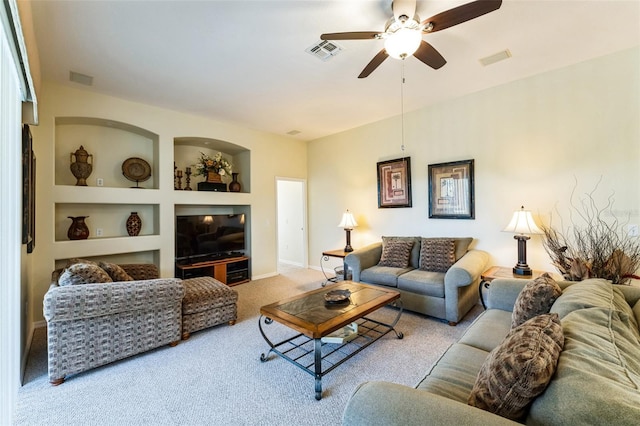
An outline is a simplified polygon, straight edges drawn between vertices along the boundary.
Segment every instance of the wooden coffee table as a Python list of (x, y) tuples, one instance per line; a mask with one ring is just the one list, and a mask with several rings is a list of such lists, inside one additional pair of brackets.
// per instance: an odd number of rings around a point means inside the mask
[[(308, 292), (267, 305), (260, 308), (259, 328), (263, 337), (270, 347), (269, 351), (260, 356), (261, 361), (266, 362), (272, 352), (302, 369), (315, 377), (315, 399), (320, 400), (322, 396), (322, 377), (344, 362), (392, 330), (400, 340), (404, 335), (394, 329), (402, 313), (402, 305), (399, 293), (394, 290), (347, 281), (343, 282)], [(298, 334), (274, 344), (266, 335), (263, 324), (272, 324), (274, 320), (298, 332)], [(358, 324), (358, 333), (354, 339), (341, 344), (323, 343), (322, 338), (354, 322)], [(389, 304), (399, 307), (397, 315), (390, 325), (365, 316)], [(325, 294), (333, 290), (349, 290), (351, 294), (349, 300), (343, 303), (329, 304), (325, 303)]]

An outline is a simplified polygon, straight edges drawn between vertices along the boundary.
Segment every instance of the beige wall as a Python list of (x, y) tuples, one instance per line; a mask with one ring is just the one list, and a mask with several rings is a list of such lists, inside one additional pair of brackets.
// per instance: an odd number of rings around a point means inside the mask
[[(640, 49), (636, 48), (504, 85), (406, 114), (405, 119), (406, 155), (411, 157), (413, 195), (413, 208), (377, 209), (376, 162), (401, 157), (401, 122), (399, 117), (375, 123), (314, 141), (309, 144), (309, 191), (310, 259), (313, 264), (323, 250), (344, 247), (344, 231), (337, 228), (342, 212), (349, 207), (360, 225), (352, 233), (352, 245), (356, 248), (380, 239), (381, 235), (470, 236), (476, 238), (476, 247), (491, 253), (491, 264), (513, 266), (517, 260), (517, 244), (512, 235), (501, 231), (508, 223), (513, 212), (522, 205), (531, 210), (539, 223), (548, 224), (553, 210), (554, 224), (558, 224), (558, 212), (567, 223), (570, 196), (576, 182), (578, 196), (591, 191), (600, 183), (595, 195), (600, 202), (613, 193), (615, 200), (614, 210), (620, 218), (638, 224), (640, 220)], [(428, 219), (427, 164), (462, 160), (475, 158), (475, 220)], [(533, 237), (528, 244), (528, 263), (532, 268), (553, 270), (538, 235)]]
[[(128, 123), (159, 135), (158, 164), (159, 175), (154, 183), (160, 187), (155, 194), (141, 193), (140, 197), (158, 204), (159, 213), (158, 236), (137, 239), (118, 239), (113, 242), (95, 242), (107, 251), (122, 252), (121, 244), (131, 245), (131, 252), (140, 249), (140, 245), (160, 246), (159, 265), (163, 276), (173, 276), (174, 218), (175, 206), (185, 204), (208, 205), (251, 205), (251, 242), (252, 274), (254, 278), (275, 274), (277, 270), (275, 176), (282, 176), (301, 179), (306, 179), (306, 158), (306, 144), (287, 138), (255, 131), (233, 124), (177, 112), (45, 82), (39, 95), (40, 125), (32, 128), (37, 165), (37, 239), (35, 253), (29, 256), (32, 272), (30, 291), (31, 322), (42, 320), (42, 299), (48, 287), (56, 256), (53, 251), (59, 246), (54, 243), (55, 227), (54, 192), (59, 193), (73, 187), (55, 187), (55, 118), (68, 116), (93, 117)], [(173, 162), (175, 137), (209, 138), (229, 142), (251, 150), (250, 194), (243, 194), (173, 191)], [(114, 190), (105, 188), (103, 201), (101, 191), (88, 190), (87, 203), (136, 203), (136, 200), (115, 200), (110, 197)], [(124, 150), (120, 154), (123, 160), (131, 155)], [(95, 175), (89, 184), (95, 187)]]

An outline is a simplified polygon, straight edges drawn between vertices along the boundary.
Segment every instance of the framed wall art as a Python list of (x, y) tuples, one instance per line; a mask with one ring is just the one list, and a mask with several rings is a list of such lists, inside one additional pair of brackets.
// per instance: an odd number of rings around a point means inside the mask
[(474, 159), (461, 161), (435, 164), (428, 165), (428, 180), (429, 218), (460, 219), (475, 219), (474, 204)]
[(22, 221), (22, 244), (27, 244), (27, 253), (32, 253), (35, 246), (35, 158), (32, 147), (33, 143), (31, 133), (28, 125), (24, 125), (22, 133), (22, 162), (23, 174)]
[(379, 162), (377, 164), (378, 196), (378, 208), (408, 207), (412, 207), (410, 157), (406, 157), (398, 159)]

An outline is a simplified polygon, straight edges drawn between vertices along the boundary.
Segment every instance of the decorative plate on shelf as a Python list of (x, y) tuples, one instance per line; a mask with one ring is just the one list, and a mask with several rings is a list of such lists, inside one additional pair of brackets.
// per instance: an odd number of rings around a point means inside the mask
[(349, 290), (343, 289), (345, 290), (334, 290), (327, 292), (324, 296), (325, 302), (331, 304), (335, 304), (344, 303), (348, 301), (351, 294)]
[(151, 175), (151, 168), (148, 162), (140, 158), (132, 157), (125, 160), (122, 165), (122, 172), (125, 177), (131, 181), (138, 183), (149, 179)]

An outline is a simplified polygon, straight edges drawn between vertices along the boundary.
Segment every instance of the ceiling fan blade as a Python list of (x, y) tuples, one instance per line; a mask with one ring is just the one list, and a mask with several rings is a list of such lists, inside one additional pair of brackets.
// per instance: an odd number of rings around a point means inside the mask
[(438, 69), (445, 65), (446, 61), (438, 51), (432, 46), (428, 43), (423, 40), (413, 56), (434, 69)]
[(357, 78), (365, 78), (369, 75), (389, 56), (385, 49), (383, 49), (378, 53), (374, 57), (367, 65), (360, 74)]
[(320, 36), (321, 40), (347, 40), (370, 39), (374, 39), (381, 33), (378, 31), (374, 32), (372, 31), (364, 31), (362, 32), (351, 32), (331, 33), (327, 33)]
[(462, 5), (443, 12), (433, 16), (423, 21), (422, 25), (432, 24), (433, 28), (429, 30), (429, 25), (424, 32), (436, 32), (462, 23), (496, 10), (501, 7), (502, 0), (479, 0)]
[(416, 12), (416, 0), (392, 0), (392, 8), (394, 15), (395, 20), (399, 22), (399, 17), (403, 15), (407, 16), (409, 19), (413, 18)]

